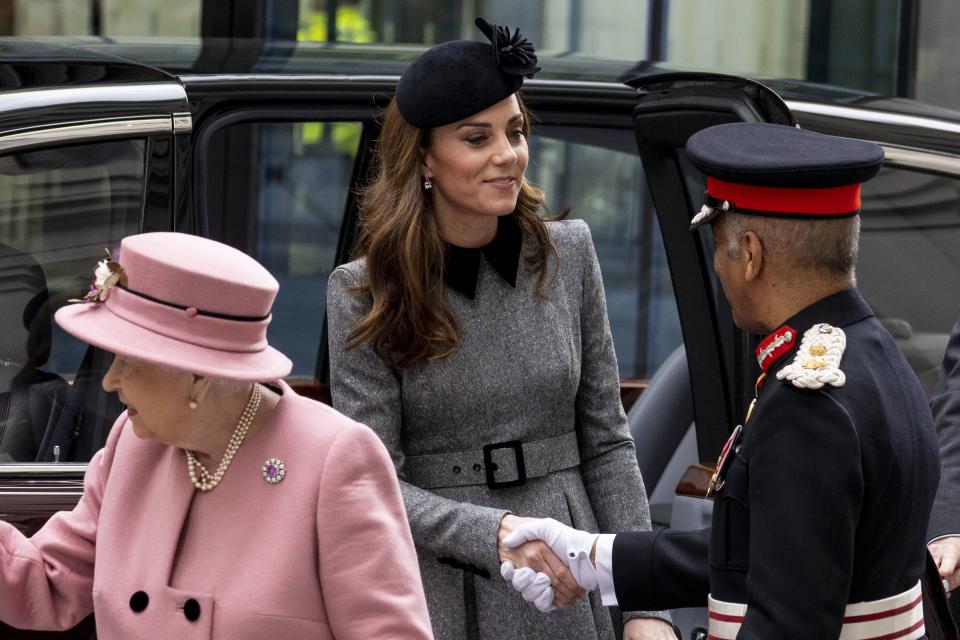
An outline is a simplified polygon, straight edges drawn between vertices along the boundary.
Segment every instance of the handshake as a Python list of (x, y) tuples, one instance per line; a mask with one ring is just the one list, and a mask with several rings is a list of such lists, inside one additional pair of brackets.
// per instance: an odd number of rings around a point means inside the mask
[(501, 534), (506, 527), (515, 526), (512, 531), (502, 537), (500, 545), (501, 575), (528, 601), (534, 604), (540, 611), (550, 611), (574, 602), (585, 593), (599, 587), (599, 575), (592, 557), (599, 535), (576, 530), (553, 519), (520, 518), (507, 514), (501, 525)]

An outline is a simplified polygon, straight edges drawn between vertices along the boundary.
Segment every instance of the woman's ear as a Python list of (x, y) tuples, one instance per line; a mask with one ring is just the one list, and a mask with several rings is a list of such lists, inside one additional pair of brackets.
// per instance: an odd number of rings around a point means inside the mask
[(193, 375), (193, 383), (190, 396), (192, 402), (199, 404), (202, 404), (211, 387), (211, 383), (210, 378), (203, 376)]
[(427, 178), (432, 179), (435, 175), (432, 167), (433, 163), (433, 159), (428, 149), (420, 147), (421, 161), (421, 171), (423, 178)]

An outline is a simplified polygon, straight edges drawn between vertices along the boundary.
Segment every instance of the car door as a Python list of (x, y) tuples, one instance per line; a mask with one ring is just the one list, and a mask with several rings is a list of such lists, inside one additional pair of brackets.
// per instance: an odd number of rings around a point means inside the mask
[[(348, 259), (355, 229), (358, 191), (367, 175), (379, 112), (371, 97), (393, 86), (376, 79), (370, 81), (331, 77), (320, 80), (290, 76), (285, 78), (255, 76), (218, 78), (188, 77), (185, 82), (192, 101), (204, 107), (197, 121), (193, 151), (192, 230), (245, 251), (270, 270), (280, 283), (267, 340), (293, 360), (293, 370), (286, 381), (299, 393), (329, 403), (325, 324), (327, 278), (335, 267)], [(237, 99), (253, 89), (257, 91), (252, 99)]]
[[(107, 353), (86, 346), (59, 329), (52, 320), (55, 310), (87, 293), (97, 261), (105, 257), (105, 250), (116, 253), (121, 237), (142, 231), (171, 230), (182, 198), (182, 170), (191, 120), (184, 90), (178, 81), (159, 71), (90, 54), (13, 43), (0, 54), (0, 296), (0, 484), (0, 515), (28, 536), (35, 532), (56, 510), (72, 509), (81, 494), (83, 475), (91, 455), (103, 446), (108, 430), (122, 409), (115, 395), (103, 392), (99, 379), (112, 358)], [(59, 634), (17, 631), (0, 623), (0, 636), (7, 638), (64, 637), (89, 638), (93, 628), (92, 616), (70, 632)]]
[(634, 113), (637, 140), (655, 202), (677, 291), (696, 418), (698, 460), (709, 464), (749, 402), (757, 370), (752, 354), (757, 338), (737, 331), (711, 268), (710, 232), (687, 230), (688, 215), (699, 206), (704, 178), (685, 158), (681, 144), (694, 132), (709, 125), (736, 120), (770, 121), (801, 126), (826, 133), (861, 138), (884, 146), (886, 160), (880, 175), (863, 186), (862, 227), (858, 277), (859, 288), (895, 338), (927, 391), (932, 390), (960, 298), (949, 295), (949, 286), (960, 274), (960, 179), (960, 112), (953, 120), (910, 114), (909, 103), (897, 105), (899, 112), (799, 101), (783, 102), (774, 92), (748, 80), (701, 74), (669, 74), (629, 82), (638, 89), (638, 104)]
[(690, 380), (698, 459), (706, 463), (713, 460), (746, 407), (742, 363), (747, 356), (748, 341), (733, 325), (729, 308), (717, 286), (712, 270), (712, 239), (708, 230), (689, 231), (689, 222), (693, 211), (699, 208), (703, 190), (683, 150), (686, 140), (696, 131), (718, 124), (737, 121), (771, 122), (789, 125), (795, 124), (792, 113), (781, 98), (767, 87), (748, 79), (712, 74), (687, 74), (679, 73), (642, 77), (627, 82), (637, 90), (637, 103), (633, 116), (637, 144), (657, 213), (675, 288)]
[[(636, 78), (626, 82), (638, 91), (633, 121), (637, 146), (655, 207), (673, 283), (684, 343), (656, 374), (628, 417), (639, 453), (649, 443), (668, 441), (676, 445), (668, 459), (659, 461), (656, 485), (649, 487), (651, 510), (655, 525), (694, 530), (709, 525), (713, 502), (701, 498), (701, 484), (733, 426), (742, 419), (749, 391), (750, 339), (734, 326), (731, 313), (712, 271), (712, 236), (708, 229), (689, 230), (689, 220), (702, 203), (704, 184), (685, 157), (684, 146), (690, 136), (701, 129), (722, 123), (742, 121), (795, 125), (793, 115), (782, 99), (769, 88), (748, 79), (712, 74), (673, 73)], [(686, 638), (696, 627), (706, 627), (705, 609), (673, 610), (674, 620)], [(689, 495), (675, 495), (678, 485)], [(703, 464), (688, 469), (696, 461)]]

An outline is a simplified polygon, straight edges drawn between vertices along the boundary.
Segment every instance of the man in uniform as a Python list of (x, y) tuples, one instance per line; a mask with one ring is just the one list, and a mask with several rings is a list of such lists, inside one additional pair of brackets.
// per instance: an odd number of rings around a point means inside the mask
[[(710, 639), (913, 639), (925, 637), (920, 583), (925, 561), (925, 532), (939, 476), (936, 438), (925, 395), (901, 352), (855, 288), (854, 270), (859, 236), (860, 183), (874, 176), (883, 162), (883, 151), (874, 144), (828, 136), (781, 125), (738, 123), (713, 126), (692, 136), (686, 147), (691, 162), (707, 176), (707, 203), (691, 224), (711, 223), (715, 242), (714, 266), (739, 328), (765, 336), (755, 351), (761, 371), (754, 401), (725, 447), (710, 489), (715, 502), (711, 529), (692, 532), (670, 530), (600, 535), (577, 531), (553, 520), (530, 520), (504, 541), (508, 547), (539, 537), (552, 547), (584, 589), (600, 589), (604, 603), (636, 610), (708, 605)], [(503, 571), (530, 600), (550, 586), (505, 566)]]

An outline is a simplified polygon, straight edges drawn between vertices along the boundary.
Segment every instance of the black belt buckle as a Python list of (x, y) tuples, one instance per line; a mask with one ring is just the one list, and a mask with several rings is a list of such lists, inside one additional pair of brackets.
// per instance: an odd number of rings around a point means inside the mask
[[(522, 448), (522, 442), (515, 440), (485, 445), (483, 448), (483, 456), (486, 475), (487, 486), (492, 489), (506, 488), (523, 485), (526, 481), (525, 466)], [(518, 477), (514, 480), (504, 481), (498, 481), (494, 479), (495, 465), (492, 460), (492, 451), (500, 449), (513, 449), (515, 456), (517, 473)]]

